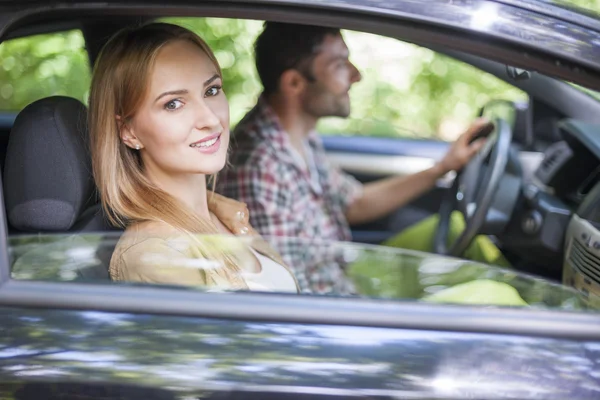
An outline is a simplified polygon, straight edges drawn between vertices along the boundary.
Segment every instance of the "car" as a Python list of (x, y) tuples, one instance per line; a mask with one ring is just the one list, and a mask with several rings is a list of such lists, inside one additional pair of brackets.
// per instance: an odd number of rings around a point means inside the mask
[[(0, 249), (0, 398), (13, 399), (400, 399), (600, 399), (600, 214), (600, 17), (590, 9), (573, 8), (577, 3), (536, 1), (348, 0), (176, 0), (166, 3), (146, 0), (57, 1), (30, 0), (23, 2), (0, 1), (0, 107), (0, 166), (2, 170)], [(414, 54), (424, 54), (432, 68), (450, 68), (434, 62), (438, 56), (476, 72), (471, 79), (481, 85), (476, 111), (495, 122), (485, 157), (479, 157), (457, 176), (444, 178), (434, 190), (380, 221), (354, 228), (354, 242), (344, 243), (298, 238), (298, 243), (318, 255), (322, 261), (342, 264), (357, 287), (360, 296), (207, 291), (202, 288), (110, 282), (106, 266), (121, 232), (106, 223), (96, 197), (90, 167), (84, 105), (90, 69), (107, 38), (123, 27), (151, 20), (180, 17), (192, 25), (200, 18), (219, 18), (214, 25), (196, 22), (225, 49), (237, 48), (221, 21), (279, 21), (333, 26), (365, 34), (366, 49), (377, 34), (385, 40), (415, 43)], [(322, 137), (330, 158), (363, 182), (394, 174), (407, 174), (426, 167), (443, 155), (450, 142), (433, 138), (329, 134)], [(439, 210), (440, 218), (435, 255), (377, 245), (405, 227)], [(475, 234), (489, 234), (515, 266), (511, 269), (485, 265), (458, 258)], [(446, 243), (447, 221), (455, 208), (468, 218), (466, 231), (455, 243)], [(451, 86), (444, 92), (432, 92), (431, 98), (449, 95), (436, 104), (461, 104), (465, 85)], [(248, 98), (232, 95), (232, 113), (243, 114)], [(494, 89), (506, 84), (513, 98), (495, 98)], [(233, 69), (237, 58), (215, 48)], [(379, 124), (365, 124), (356, 129), (379, 129)], [(36, 72), (20, 80), (27, 67)], [(32, 39), (46, 34), (43, 44)], [(279, 237), (266, 238), (276, 246)]]

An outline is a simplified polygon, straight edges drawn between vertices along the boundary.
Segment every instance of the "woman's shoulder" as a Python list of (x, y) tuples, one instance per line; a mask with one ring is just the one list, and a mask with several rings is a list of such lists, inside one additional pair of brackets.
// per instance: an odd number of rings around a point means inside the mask
[(144, 221), (134, 223), (127, 227), (116, 246), (114, 254), (120, 256), (126, 253), (131, 253), (135, 251), (144, 251), (145, 247), (153, 248), (157, 248), (157, 244), (168, 247), (168, 243), (182, 236), (180, 231), (165, 222), (159, 221)]
[(131, 279), (145, 281), (155, 274), (156, 270), (175, 265), (184, 265), (190, 260), (189, 251), (189, 244), (178, 230), (166, 223), (153, 221), (133, 224), (127, 228), (117, 244), (110, 263), (110, 275), (115, 280), (127, 280)]

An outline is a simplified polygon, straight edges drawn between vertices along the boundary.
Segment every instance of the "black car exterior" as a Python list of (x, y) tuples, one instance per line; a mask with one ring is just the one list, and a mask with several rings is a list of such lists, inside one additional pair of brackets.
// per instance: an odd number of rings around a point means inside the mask
[[(214, 294), (168, 288), (116, 287), (105, 284), (18, 281), (10, 279), (8, 242), (5, 230), (0, 230), (0, 398), (5, 399), (335, 399), (340, 398), (423, 399), (600, 399), (600, 317), (592, 313), (447, 306), (362, 299), (236, 293)], [(47, 3), (31, 0), (20, 2), (0, 2), (0, 31), (3, 36), (64, 19), (113, 17), (194, 14), (320, 23), (389, 34), (490, 57), (520, 67), (533, 69), (594, 88), (600, 88), (600, 21), (544, 2), (451, 1), (307, 0), (206, 1), (165, 3), (150, 1), (103, 2), (76, 1)], [(477, 24), (483, 10), (492, 10), (498, 18), (488, 25)]]

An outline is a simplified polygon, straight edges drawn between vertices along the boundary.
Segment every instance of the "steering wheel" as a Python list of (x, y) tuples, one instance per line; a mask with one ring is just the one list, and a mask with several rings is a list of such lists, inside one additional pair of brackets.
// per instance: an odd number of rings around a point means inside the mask
[[(496, 119), (492, 121), (494, 129), (488, 137), (485, 145), (457, 175), (452, 185), (443, 198), (439, 214), (439, 225), (434, 238), (434, 251), (439, 254), (460, 257), (469, 246), (477, 234), (498, 234), (502, 232), (508, 223), (517, 201), (521, 186), (521, 174), (520, 167), (515, 171), (506, 171), (510, 161), (515, 164), (511, 153), (512, 129), (508, 122), (502, 119)], [(451, 217), (454, 210), (458, 210), (464, 217), (467, 226), (453, 243), (448, 243)]]

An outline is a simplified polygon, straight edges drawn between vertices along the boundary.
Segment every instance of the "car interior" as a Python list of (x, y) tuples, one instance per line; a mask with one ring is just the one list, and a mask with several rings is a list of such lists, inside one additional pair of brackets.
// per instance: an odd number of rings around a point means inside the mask
[[(569, 228), (573, 215), (585, 208), (584, 218), (592, 224), (600, 224), (596, 206), (600, 201), (600, 102), (574, 86), (532, 71), (516, 78), (506, 64), (459, 52), (436, 48), (434, 50), (487, 72), (526, 92), (529, 98), (528, 103), (491, 102), (481, 110), (481, 114), (495, 116), (497, 104), (509, 109), (512, 138), (506, 169), (517, 178), (510, 208), (506, 210), (506, 197), (497, 196), (486, 216), (499, 218), (488, 232), (517, 269), (559, 281), (563, 275), (563, 267), (567, 259), (586, 272), (590, 284), (600, 284), (600, 258), (585, 249), (574, 255), (566, 255)], [(5, 209), (9, 236), (46, 233), (115, 232), (102, 215), (92, 178), (87, 138), (85, 105), (71, 97), (51, 96), (34, 102), (18, 113), (0, 113), (0, 166), (2, 170)], [(385, 161), (394, 156), (400, 160), (435, 160), (443, 155), (450, 143), (441, 141), (349, 136), (326, 136), (323, 141), (329, 154), (340, 161), (344, 169), (364, 183), (393, 173), (383, 161), (383, 168), (363, 168), (378, 157)], [(22, 25), (7, 34), (5, 40), (77, 28), (83, 33), (91, 66), (103, 44), (113, 33), (125, 26), (151, 20), (149, 17), (119, 16), (107, 23), (106, 18), (82, 17), (71, 20), (49, 20)], [(418, 220), (438, 212), (450, 188), (444, 180), (433, 190), (390, 216), (375, 222), (353, 228), (354, 241), (366, 243), (379, 243)], [(107, 266), (111, 249), (103, 249), (102, 264), (81, 272), (81, 279), (108, 279)], [(509, 190), (500, 183), (503, 196)]]

